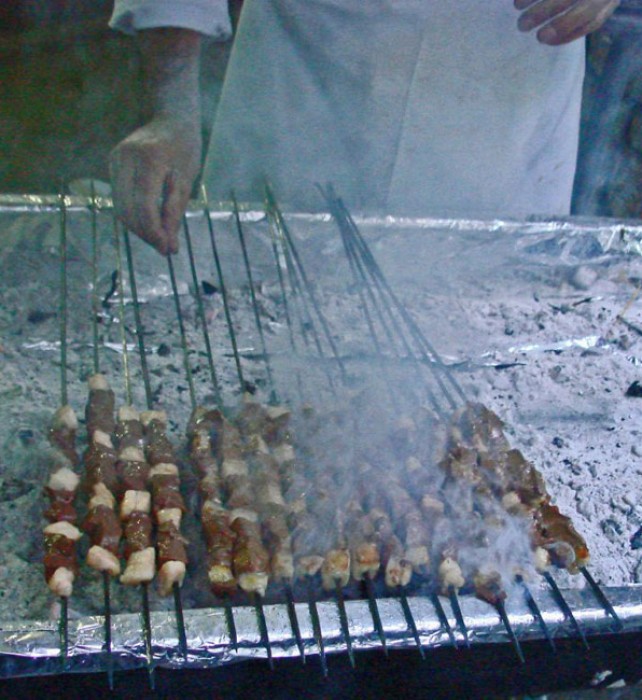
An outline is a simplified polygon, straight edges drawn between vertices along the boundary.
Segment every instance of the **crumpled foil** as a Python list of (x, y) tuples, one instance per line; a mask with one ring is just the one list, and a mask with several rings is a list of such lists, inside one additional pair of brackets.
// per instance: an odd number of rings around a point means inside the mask
[[(223, 609), (214, 608), (184, 611), (188, 651), (186, 659), (179, 653), (176, 619), (173, 612), (151, 612), (153, 665), (168, 668), (209, 668), (253, 658), (266, 658), (267, 653), (262, 643), (256, 611), (253, 607), (235, 607), (233, 612), (238, 642), (237, 650), (232, 647)], [(56, 622), (28, 622), (24, 623), (0, 623), (0, 677), (54, 673), (61, 670), (60, 633)], [(105, 671), (104, 618), (96, 616), (70, 620), (67, 670)], [(122, 671), (147, 665), (141, 615), (132, 613), (112, 617), (112, 650), (115, 668)], [(509, 643), (508, 632), (494, 608), (470, 596), (461, 596), (460, 601), (470, 640), (473, 644)], [(599, 604), (589, 589), (562, 592), (586, 636), (613, 632), (614, 621)], [(450, 644), (448, 633), (440, 624), (433, 602), (426, 597), (409, 597), (408, 601), (423, 648), (435, 648)], [(295, 657), (299, 654), (285, 605), (264, 605), (271, 651), (275, 658)], [(394, 649), (412, 649), (416, 643), (408, 628), (400, 603), (395, 597), (377, 600), (387, 646)], [(353, 647), (356, 651), (382, 648), (381, 642), (375, 631), (367, 600), (349, 600), (346, 607)], [(623, 632), (642, 631), (642, 587), (631, 587), (604, 589), (623, 625)], [(346, 652), (336, 601), (325, 600), (317, 603), (325, 651), (333, 654)], [(520, 595), (514, 594), (506, 603), (509, 621), (520, 641), (544, 639), (544, 634)], [(550, 594), (543, 590), (532, 590), (552, 639), (575, 637), (576, 633)], [(296, 611), (306, 656), (318, 655), (308, 603), (296, 603)], [(450, 625), (458, 642), (464, 641), (448, 601), (441, 599)]]
[[(642, 223), (637, 220), (608, 219), (593, 217), (558, 217), (554, 218), (532, 217), (525, 221), (509, 219), (481, 220), (477, 219), (388, 216), (364, 216), (354, 215), (355, 222), (360, 225), (401, 230), (405, 228), (446, 231), (493, 231), (497, 232), (569, 234), (569, 238), (581, 237), (587, 250), (596, 242), (602, 253), (619, 252), (626, 254), (642, 255)], [(0, 213), (27, 213), (59, 211), (61, 199), (59, 195), (32, 195), (0, 194)], [(95, 206), (98, 210), (108, 211), (113, 209), (112, 199), (100, 195), (93, 199), (76, 195), (65, 195), (64, 200), (67, 211), (86, 211)], [(232, 219), (231, 205), (224, 202), (210, 203), (211, 217), (217, 221)], [(331, 215), (327, 213), (306, 213), (294, 212), (287, 215), (295, 221), (299, 220), (320, 223), (331, 221)], [(241, 213), (241, 220), (249, 222), (257, 222), (266, 218), (265, 211), (245, 208)], [(203, 216), (203, 204), (193, 200), (188, 206), (187, 217), (197, 218)]]

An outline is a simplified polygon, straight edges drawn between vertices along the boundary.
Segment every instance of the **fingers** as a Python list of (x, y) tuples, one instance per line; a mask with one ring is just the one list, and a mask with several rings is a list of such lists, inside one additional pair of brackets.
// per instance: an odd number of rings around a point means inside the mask
[(167, 237), (162, 225), (161, 216), (161, 206), (164, 182), (167, 176), (167, 168), (154, 163), (148, 158), (139, 154), (135, 167), (134, 189), (132, 194), (133, 210), (133, 222), (132, 231), (154, 247), (163, 255), (168, 255)]
[(183, 216), (188, 204), (190, 192), (190, 185), (174, 170), (169, 173), (165, 183), (163, 204), (161, 212), (161, 217), (162, 227), (166, 235), (168, 254), (173, 254), (178, 252), (178, 234)]
[(192, 183), (198, 174), (201, 152), (200, 127), (197, 122), (158, 118), (138, 129), (116, 147), (112, 153), (110, 165), (116, 214), (128, 228), (165, 256), (178, 251), (178, 232), (183, 214), (187, 206)]
[(155, 173), (153, 168), (146, 167), (146, 159), (130, 144), (123, 142), (112, 153), (110, 168), (112, 182), (114, 205), (116, 214), (126, 227), (155, 248), (165, 256), (167, 247), (164, 232), (161, 225), (159, 204), (164, 176)]
[(518, 20), (518, 28), (522, 31), (529, 31), (538, 27), (537, 37), (540, 42), (549, 45), (555, 46), (569, 43), (588, 34), (597, 29), (611, 16), (620, 3), (620, 0), (514, 0), (515, 7), (520, 10), (525, 10)]
[(568, 10), (573, 6), (577, 4), (577, 0), (543, 0), (539, 2), (531, 3), (530, 9), (521, 14), (518, 21), (518, 30), (527, 32), (545, 23)]
[(113, 151), (111, 161), (111, 173), (115, 211), (118, 217), (132, 232), (151, 245), (164, 256), (177, 251), (177, 223), (172, 223), (176, 218), (170, 220), (170, 227), (165, 223), (163, 212), (165, 201), (165, 184), (172, 171), (152, 150), (141, 147), (135, 142), (125, 141)]

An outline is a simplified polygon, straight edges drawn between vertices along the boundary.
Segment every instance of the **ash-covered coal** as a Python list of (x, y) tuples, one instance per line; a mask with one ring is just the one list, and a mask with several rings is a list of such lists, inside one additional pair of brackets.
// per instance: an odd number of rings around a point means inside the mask
[[(634, 232), (597, 227), (576, 231), (570, 223), (454, 227), (382, 221), (363, 224), (376, 255), (409, 314), (437, 346), (469, 398), (489, 406), (504, 419), (506, 436), (541, 470), (554, 501), (586, 537), (592, 554), (591, 570), (602, 583), (619, 584), (635, 581), (639, 555), (628, 542), (642, 524), (642, 474), (634, 399), (625, 397), (626, 388), (639, 378), (639, 336), (617, 319), (642, 326), (631, 280), (642, 277)], [(403, 440), (419, 441), (417, 461), (438, 466), (437, 452), (448, 438), (440, 432), (430, 445), (421, 431), (434, 426), (434, 406), (424, 383), (430, 364), (408, 358), (397, 335), (378, 353), (369, 333), (357, 287), (347, 284), (348, 268), (330, 221), (293, 219), (293, 229), (344, 366), (343, 374), (313, 311), (289, 297), (294, 333), (294, 351), (263, 218), (245, 222), (264, 329), (278, 400), (293, 408), (295, 441), (305, 461), (304, 473), (329, 475), (340, 474), (337, 496), (354, 522), (363, 518), (348, 496), (355, 484), (363, 490), (366, 508), (377, 508), (381, 492), (395, 536), (403, 541), (408, 525), (402, 513), (390, 513), (391, 472), (405, 490), (416, 462), (408, 465)], [(46, 428), (60, 398), (59, 317), (52, 315), (35, 326), (21, 310), (37, 309), (51, 315), (58, 312), (57, 216), (56, 212), (13, 217), (11, 231), (26, 230), (24, 244), (3, 253), (4, 302), (1, 308), (3, 368), (0, 477), (15, 485), (16, 499), (0, 502), (6, 556), (0, 567), (3, 619), (46, 617), (51, 603), (41, 571), (42, 488), (47, 477)], [(155, 406), (167, 410), (174, 443), (181, 443), (191, 406), (174, 306), (163, 262), (133, 241), (149, 370)], [(244, 385), (238, 378), (220, 291), (202, 297), (224, 404), (237, 408), (247, 382), (256, 387), (256, 399), (267, 402), (271, 389), (232, 228), (224, 218), (217, 224), (231, 312), (241, 357)], [(70, 403), (81, 414), (86, 398), (85, 379), (92, 373), (90, 225), (86, 211), (70, 214), (69, 324), (67, 362)], [(215, 399), (194, 290), (184, 258), (175, 260), (195, 391), (199, 402), (212, 405)], [(100, 364), (117, 392), (118, 405), (125, 402), (119, 299), (113, 297), (99, 330)], [(125, 328), (135, 406), (146, 407), (130, 293), (126, 284)], [(100, 220), (101, 266), (98, 276), (99, 299), (111, 289), (112, 271), (117, 268), (110, 215)], [(71, 604), (72, 613), (101, 612), (101, 581), (84, 571)], [(198, 565), (190, 569), (184, 593), (187, 606), (212, 602)], [(213, 280), (220, 290), (203, 227), (198, 263), (199, 279)], [(496, 555), (459, 544), (463, 551), (473, 550), (466, 575), (490, 556), (503, 573), (503, 543)], [(199, 522), (190, 511), (186, 520), (196, 562), (203, 556)], [(141, 604), (135, 592), (115, 593), (115, 610), (138, 610)], [(578, 265), (589, 266), (597, 275), (584, 275), (591, 288), (578, 290), (571, 282)], [(410, 417), (416, 437), (401, 436), (396, 425)], [(375, 536), (387, 536), (387, 523), (380, 516), (370, 527)], [(431, 496), (447, 506), (439, 478), (431, 486)], [(344, 522), (337, 518), (328, 538), (340, 543)], [(303, 420), (305, 404), (314, 407), (316, 417), (334, 416), (333, 420)], [(610, 520), (610, 535), (620, 529), (621, 538), (607, 537), (601, 524)], [(556, 241), (556, 248), (532, 249), (535, 242)], [(411, 500), (422, 513), (417, 482)], [(573, 242), (591, 240), (575, 257)], [(577, 585), (578, 577), (568, 577), (556, 575), (566, 585)], [(318, 353), (313, 328), (318, 332), (324, 355)], [(163, 343), (171, 354), (155, 352)], [(153, 599), (154, 608), (169, 603)]]

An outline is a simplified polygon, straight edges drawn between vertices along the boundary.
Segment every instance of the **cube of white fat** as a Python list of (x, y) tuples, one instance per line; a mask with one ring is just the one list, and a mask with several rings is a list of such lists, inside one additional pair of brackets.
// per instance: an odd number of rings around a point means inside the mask
[(56, 410), (52, 419), (51, 425), (52, 429), (57, 430), (61, 429), (76, 430), (78, 429), (78, 420), (74, 411), (70, 405), (63, 405)]
[(170, 463), (159, 463), (152, 467), (149, 474), (150, 479), (156, 476), (179, 476), (179, 471), (177, 465)]
[(219, 502), (209, 499), (203, 503), (201, 510), (203, 519), (208, 515), (217, 516), (227, 511)]
[(126, 462), (145, 462), (145, 457), (143, 452), (140, 448), (133, 446), (128, 446), (118, 453), (118, 459)]
[(233, 476), (245, 476), (249, 474), (247, 463), (243, 460), (239, 459), (229, 458), (223, 460), (221, 467), (221, 474), (224, 479)]
[(284, 406), (268, 406), (266, 410), (267, 415), (270, 420), (275, 421), (286, 417), (290, 415), (290, 409)]
[(269, 454), (269, 449), (265, 441), (261, 435), (255, 434), (250, 436), (247, 440), (247, 451), (252, 452), (256, 454), (261, 454), (265, 455)]
[(173, 560), (165, 562), (159, 571), (158, 580), (158, 588), (160, 596), (169, 596), (175, 583), (181, 586), (184, 580), (186, 568), (183, 562)]
[(98, 571), (107, 572), (112, 576), (118, 576), (121, 572), (121, 567), (119, 559), (111, 552), (97, 545), (93, 545), (87, 552), (86, 560), (88, 565)]
[(502, 497), (502, 505), (506, 510), (510, 512), (517, 509), (521, 506), (521, 501), (518, 494), (514, 491), (510, 491)]
[(277, 551), (271, 559), (271, 567), (272, 575), (276, 581), (282, 580), (291, 581), (294, 576), (294, 564), (292, 552), (289, 549)]
[(126, 521), (133, 512), (151, 513), (151, 494), (147, 491), (126, 490), (121, 505), (121, 519)]
[(422, 497), (421, 504), (421, 508), (425, 513), (430, 514), (439, 515), (443, 515), (445, 510), (445, 506), (443, 502), (436, 498), (428, 494), (427, 494)]
[(119, 408), (118, 413), (118, 420), (121, 422), (136, 420), (140, 420), (140, 412), (130, 405), (124, 405)]
[(410, 562), (398, 556), (392, 555), (386, 565), (385, 576), (386, 586), (393, 588), (399, 586), (406, 586), (410, 582), (413, 570)]
[(208, 579), (211, 585), (224, 585), (234, 581), (235, 579), (230, 567), (218, 564), (213, 564), (208, 571)]
[(197, 453), (208, 451), (210, 449), (211, 443), (209, 432), (202, 429), (198, 429), (194, 431), (191, 437), (191, 446), (193, 451)]
[(533, 553), (534, 565), (537, 571), (541, 573), (547, 570), (551, 563), (550, 555), (548, 551), (542, 547), (536, 547)]
[(265, 595), (268, 583), (268, 573), (247, 573), (239, 575), (238, 583), (241, 589), (249, 593), (256, 593), (262, 597)]
[(337, 580), (341, 587), (346, 586), (349, 581), (351, 568), (350, 563), (350, 552), (346, 549), (336, 549), (328, 551), (321, 567), (322, 585), (325, 590), (334, 590)]
[(438, 573), (441, 585), (443, 591), (447, 591), (452, 586), (457, 591), (464, 586), (465, 582), (460, 566), (455, 560), (449, 557), (443, 559), (438, 568)]
[(115, 497), (103, 482), (99, 482), (93, 486), (93, 494), (90, 499), (88, 505), (88, 509), (91, 510), (99, 506), (105, 506), (112, 510), (115, 508)]
[(236, 519), (241, 518), (245, 519), (251, 522), (258, 522), (258, 514), (254, 511), (250, 509), (246, 508), (237, 508), (230, 511), (230, 524), (234, 522)]
[(296, 571), (297, 577), (304, 576), (314, 576), (321, 569), (324, 562), (324, 558), (318, 555), (307, 555), (305, 556), (299, 557), (296, 563)]
[(48, 582), (48, 586), (55, 596), (67, 598), (71, 596), (73, 592), (73, 584), (75, 577), (74, 572), (65, 567), (60, 567), (54, 571)]
[(145, 411), (140, 413), (140, 419), (144, 426), (146, 427), (154, 420), (158, 421), (165, 425), (167, 424), (167, 415), (165, 411), (159, 411), (151, 410), (149, 411)]
[(268, 504), (282, 506), (286, 505), (279, 485), (271, 482), (268, 482), (263, 488), (259, 489), (257, 495), (260, 502), (264, 504)]
[(101, 430), (97, 429), (92, 435), (91, 439), (93, 443), (112, 449), (113, 449), (113, 444), (111, 438), (109, 434)]
[(171, 522), (180, 531), (182, 512), (180, 508), (166, 508), (158, 511), (157, 516), (157, 524), (160, 526), (166, 523)]
[(352, 575), (355, 580), (362, 580), (367, 573), (372, 577), (376, 575), (380, 566), (380, 561), (378, 549), (374, 543), (367, 542), (359, 545), (355, 548), (351, 554), (351, 561)]
[(89, 390), (109, 390), (110, 386), (105, 376), (101, 373), (97, 373), (88, 378), (88, 386)]
[(77, 527), (66, 521), (60, 521), (47, 525), (44, 529), (44, 535), (61, 535), (73, 541), (78, 541), (82, 535), (82, 533)]
[(405, 556), (406, 560), (410, 562), (414, 570), (419, 573), (426, 569), (430, 563), (430, 558), (427, 547), (422, 545), (409, 547), (406, 551)]
[(128, 585), (136, 585), (149, 582), (153, 580), (155, 573), (155, 550), (152, 546), (141, 551), (133, 552), (128, 559), (125, 571), (120, 578), (121, 583)]
[(80, 479), (80, 477), (71, 469), (67, 467), (64, 467), (51, 474), (47, 486), (52, 491), (66, 491), (73, 492), (77, 489)]
[(293, 446), (287, 443), (282, 443), (274, 448), (273, 455), (277, 462), (282, 465), (295, 460), (296, 456)]

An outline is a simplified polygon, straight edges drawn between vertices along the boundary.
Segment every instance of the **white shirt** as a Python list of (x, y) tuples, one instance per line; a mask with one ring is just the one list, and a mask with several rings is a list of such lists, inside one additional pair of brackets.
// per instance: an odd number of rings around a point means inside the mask
[[(516, 29), (518, 14), (509, 0), (246, 0), (227, 72), (203, 176), (213, 198), (227, 198), (232, 187), (240, 198), (261, 201), (263, 182), (269, 178), (280, 200), (298, 209), (313, 210), (323, 206), (313, 183), (331, 180), (350, 206), (362, 210), (420, 215), (493, 217), (535, 214), (563, 215), (569, 212), (578, 141), (584, 62), (584, 41), (561, 47), (546, 47)], [(182, 19), (165, 16), (162, 21), (208, 33), (225, 31), (226, 2), (210, 0), (210, 13), (201, 14), (206, 0), (174, 3), (117, 0), (113, 25), (133, 29), (152, 26), (167, 9), (186, 11)]]

